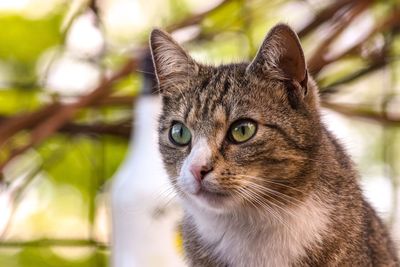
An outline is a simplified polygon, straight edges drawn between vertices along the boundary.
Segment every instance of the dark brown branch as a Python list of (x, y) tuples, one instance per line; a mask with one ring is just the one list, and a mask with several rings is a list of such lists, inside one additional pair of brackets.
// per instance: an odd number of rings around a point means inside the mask
[(99, 15), (99, 11), (98, 7), (97, 2), (96, 0), (91, 0), (88, 5), (88, 8), (96, 15), (97, 19)]
[(352, 117), (356, 118), (365, 119), (369, 121), (377, 123), (388, 126), (400, 126), (400, 116), (388, 116), (384, 113), (380, 113), (372, 110), (360, 108), (359, 106), (353, 105), (338, 104), (322, 101), (321, 103), (322, 107), (326, 108), (344, 115), (348, 117)]
[(386, 61), (384, 57), (381, 58), (384, 60), (374, 62), (370, 65), (362, 69), (348, 75), (324, 87), (320, 88), (320, 93), (321, 91), (322, 96), (325, 95), (334, 93), (339, 90), (338, 89), (337, 87), (343, 84), (347, 84), (356, 80), (381, 68), (386, 66), (388, 63), (394, 61), (392, 60), (387, 60)]
[(346, 28), (355, 18), (359, 15), (371, 4), (371, 0), (364, 0), (358, 2), (353, 6), (342, 16), (343, 18), (334, 25), (333, 29), (329, 32), (327, 36), (324, 40), (318, 47), (308, 61), (308, 64), (310, 72), (314, 76), (319, 73), (322, 68), (327, 64), (326, 55), (330, 47), (333, 42)]
[(0, 148), (4, 144), (7, 139), (15, 134), (21, 130), (27, 128), (31, 128), (39, 122), (51, 115), (61, 106), (56, 102), (45, 106), (38, 110), (34, 112), (30, 113), (17, 115), (0, 121)]
[(397, 8), (387, 17), (382, 21), (376, 24), (376, 26), (367, 34), (360, 40), (344, 51), (336, 55), (329, 58), (326, 58), (325, 63), (325, 65), (335, 62), (345, 57), (346, 56), (353, 54), (360, 51), (362, 46), (371, 38), (377, 34), (392, 30), (400, 25), (400, 8)]
[(130, 120), (122, 123), (104, 124), (92, 124), (88, 125), (80, 124), (68, 123), (59, 129), (60, 132), (71, 134), (90, 135), (110, 135), (114, 136), (129, 139), (130, 135), (132, 129)]
[(330, 5), (322, 10), (315, 16), (313, 20), (312, 20), (298, 32), (299, 37), (301, 38), (305, 36), (314, 30), (326, 21), (330, 20), (339, 10), (345, 8), (350, 4), (353, 4), (357, 1), (351, 0), (337, 0), (339, 1), (335, 1)]
[[(104, 123), (86, 124), (71, 123), (71, 122), (67, 123), (57, 130), (60, 132), (72, 134), (96, 135), (101, 135), (105, 134), (107, 135), (111, 135), (124, 138), (129, 138), (131, 130), (131, 120), (127, 120), (122, 122), (116, 123), (106, 124)], [(4, 116), (0, 116), (0, 123), (9, 119), (8, 117)], [(27, 129), (34, 127), (34, 125), (29, 125)]]
[[(31, 129), (40, 122), (44, 120), (55, 112), (60, 108), (61, 104), (57, 102), (53, 103), (45, 106), (36, 111), (29, 113), (24, 113), (15, 115), (11, 117), (4, 116), (0, 116), (0, 147), (12, 136), (22, 130)], [(102, 98), (95, 102), (91, 103), (90, 107), (91, 106), (95, 107), (100, 106), (131, 106), (136, 98), (132, 96), (111, 96)]]

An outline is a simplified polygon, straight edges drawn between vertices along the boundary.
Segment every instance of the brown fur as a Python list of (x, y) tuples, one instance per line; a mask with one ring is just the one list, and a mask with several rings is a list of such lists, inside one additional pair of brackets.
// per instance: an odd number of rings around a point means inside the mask
[[(159, 145), (166, 169), (174, 186), (185, 204), (185, 217), (183, 223), (185, 252), (191, 266), (239, 266), (238, 261), (230, 260), (229, 252), (216, 249), (228, 236), (221, 235), (221, 239), (213, 243), (206, 240), (199, 229), (201, 223), (194, 214), (201, 213), (202, 209), (194, 213), (192, 199), (179, 185), (178, 181), (183, 163), (191, 152), (192, 144), (183, 147), (173, 145), (168, 138), (168, 132), (174, 121), (181, 121), (191, 130), (193, 143), (200, 138), (205, 138), (211, 150), (210, 162), (212, 166), (210, 178), (203, 181), (204, 188), (216, 196), (208, 202), (220, 212), (204, 211), (206, 218), (220, 220), (244, 234), (243, 249), (253, 245), (251, 240), (256, 240), (257, 235), (268, 235), (268, 231), (284, 231), (284, 224), (295, 225), (296, 219), (291, 215), (312, 196), (326, 218), (326, 223), (314, 233), (310, 232), (314, 239), (304, 243), (299, 257), (285, 259), (291, 266), (399, 266), (394, 246), (384, 225), (371, 207), (364, 199), (357, 180), (358, 175), (345, 151), (321, 121), (319, 109), (317, 87), (306, 71), (303, 54), (295, 33), (287, 25), (278, 25), (270, 32), (252, 63), (230, 64), (216, 67), (202, 65), (193, 61), (176, 42), (165, 33), (158, 30), (153, 31), (150, 41), (163, 104), (159, 127)], [(248, 141), (240, 144), (232, 144), (226, 137), (231, 124), (240, 118), (249, 118), (256, 122), (258, 129), (256, 135)], [(310, 211), (309, 219), (306, 214), (304, 220), (323, 220)], [(269, 188), (265, 190), (255, 190), (249, 183), (257, 183), (259, 188)], [(252, 259), (261, 267), (269, 263), (260, 260)], [(255, 257), (263, 252), (262, 246), (254, 253)], [(262, 228), (262, 232), (254, 231)]]

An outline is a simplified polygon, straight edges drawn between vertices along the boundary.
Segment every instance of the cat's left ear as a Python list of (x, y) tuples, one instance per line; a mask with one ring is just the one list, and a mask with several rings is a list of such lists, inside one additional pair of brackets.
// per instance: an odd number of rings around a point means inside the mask
[(256, 56), (248, 67), (247, 71), (251, 73), (252, 72), (270, 75), (276, 75), (288, 81), (291, 81), (301, 86), (306, 91), (308, 75), (303, 51), (301, 47), (299, 39), (296, 33), (286, 24), (279, 24), (272, 28), (264, 40)]
[(174, 93), (174, 87), (181, 86), (187, 82), (189, 77), (193, 77), (198, 72), (198, 65), (168, 33), (158, 29), (154, 29), (151, 33), (150, 38), (150, 46), (157, 78), (162, 94)]

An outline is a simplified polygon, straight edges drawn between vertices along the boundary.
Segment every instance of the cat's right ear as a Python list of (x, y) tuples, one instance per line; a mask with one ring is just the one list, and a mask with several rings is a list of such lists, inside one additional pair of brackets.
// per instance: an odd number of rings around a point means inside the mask
[(252, 72), (264, 74), (290, 81), (302, 87), (306, 92), (308, 74), (307, 73), (306, 63), (299, 39), (296, 33), (286, 24), (279, 24), (272, 28), (264, 40), (256, 56), (252, 62), (248, 67), (248, 72)]
[(192, 77), (198, 72), (198, 67), (196, 63), (172, 37), (167, 33), (159, 29), (155, 29), (151, 32), (150, 39), (150, 45), (155, 71), (159, 85), (161, 90), (161, 94), (173, 93), (175, 87), (187, 83), (188, 77)]

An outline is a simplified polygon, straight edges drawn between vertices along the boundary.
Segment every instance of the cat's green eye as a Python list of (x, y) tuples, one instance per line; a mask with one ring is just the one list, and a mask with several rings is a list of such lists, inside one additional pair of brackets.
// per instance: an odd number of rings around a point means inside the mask
[(170, 132), (169, 134), (171, 142), (175, 144), (176, 145), (184, 146), (189, 144), (191, 140), (191, 134), (188, 128), (183, 124), (179, 122), (175, 122), (177, 123), (174, 123), (170, 130)]
[(229, 136), (228, 136), (231, 141), (235, 143), (242, 143), (249, 140), (251, 138), (255, 135), (257, 128), (257, 127), (256, 123), (250, 120), (241, 120), (232, 124), (229, 131)]

